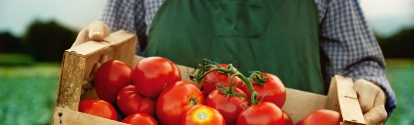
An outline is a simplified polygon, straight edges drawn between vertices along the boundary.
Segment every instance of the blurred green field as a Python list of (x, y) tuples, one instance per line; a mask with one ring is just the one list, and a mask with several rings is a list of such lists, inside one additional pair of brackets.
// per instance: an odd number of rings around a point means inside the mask
[(57, 85), (59, 77), (60, 70), (59, 65), (41, 64), (37, 64), (29, 67), (0, 67), (0, 125), (31, 125), (50, 124), (54, 106), (57, 89)]
[[(60, 70), (60, 64), (37, 64), (25, 67), (0, 67), (0, 125), (17, 125), (50, 124), (54, 106)], [(414, 96), (414, 60), (408, 60), (390, 59), (386, 61), (388, 66), (387, 75), (396, 94), (398, 106), (394, 113), (388, 121), (387, 125), (414, 125), (414, 109), (413, 105), (414, 101), (413, 94)]]

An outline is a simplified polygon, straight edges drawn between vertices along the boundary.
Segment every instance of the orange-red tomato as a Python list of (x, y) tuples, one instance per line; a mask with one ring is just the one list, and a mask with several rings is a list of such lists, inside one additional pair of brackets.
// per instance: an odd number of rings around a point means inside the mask
[(104, 100), (114, 105), (116, 105), (116, 101), (118, 93), (121, 89), (128, 85), (132, 84), (132, 80), (131, 75), (132, 71), (131, 67), (127, 64), (123, 62), (116, 60), (111, 60), (102, 64), (97, 70), (95, 74), (95, 85), (96, 93), (99, 98), (99, 99)]
[(261, 103), (248, 107), (247, 109), (241, 112), (240, 113), (237, 119), (237, 125), (283, 125), (284, 123), (283, 113), (282, 113), (281, 109), (274, 104), (270, 102), (261, 102)]
[(313, 112), (304, 118), (301, 124), (302, 125), (339, 125), (341, 120), (341, 116), (338, 112), (331, 110), (324, 109), (320, 109)]
[(158, 98), (156, 106), (156, 114), (160, 124), (167, 125), (180, 125), (182, 121), (183, 114), (189, 109), (194, 106), (200, 104), (204, 104), (204, 98), (200, 90), (193, 84), (189, 82), (183, 81), (179, 81), (168, 85), (161, 93)]
[(222, 115), (216, 110), (213, 108), (206, 106), (202, 105), (198, 105), (189, 109), (183, 116), (182, 121), (182, 125), (224, 125), (226, 124), (224, 119)]
[[(244, 110), (244, 106), (247, 106), (249, 103), (249, 99), (245, 98), (246, 97), (229, 96), (222, 93), (217, 90), (213, 90), (206, 99), (206, 104), (204, 105), (211, 107), (215, 109), (221, 113), (225, 119), (227, 125), (235, 125), (237, 121), (237, 117), (240, 112)], [(246, 96), (246, 94), (241, 90), (237, 88), (236, 88), (234, 93)]]
[(152, 116), (153, 117), (155, 117), (155, 105), (152, 99), (147, 98), (143, 97), (138, 93), (137, 94), (136, 89), (134, 85), (129, 85), (120, 90), (119, 94), (118, 92), (117, 103), (119, 108), (124, 115), (128, 116), (132, 114), (139, 113), (145, 113)]
[[(213, 91), (221, 84), (225, 86), (225, 87), (229, 87), (230, 79), (232, 75), (233, 74), (226, 74), (219, 71), (215, 71), (210, 73), (203, 78), (203, 81), (204, 97), (206, 97)], [(234, 77), (232, 81), (232, 85), (233, 87), (237, 86), (238, 89), (243, 84), (242, 80), (238, 77)], [(219, 65), (223, 68), (228, 68), (228, 64), (221, 64)], [(235, 69), (236, 71), (238, 70), (236, 69)]]
[(293, 122), (289, 114), (283, 110), (282, 109), (284, 120), (285, 125), (293, 125)]
[(133, 125), (158, 125), (158, 124), (154, 118), (147, 114), (143, 113), (138, 113), (130, 115), (121, 121), (124, 123), (125, 123)]
[(163, 89), (164, 88), (169, 84), (171, 84), (181, 80), (181, 77), (180, 72), (177, 66), (171, 61), (165, 58), (159, 57), (149, 57), (142, 60), (138, 63), (133, 71), (132, 76), (133, 82), (136, 87), (138, 93), (139, 93), (145, 97), (152, 98), (152, 99), (157, 98)]
[(89, 100), (85, 100), (79, 103), (78, 111), (89, 114), (105, 118), (113, 120), (118, 120), (118, 117), (116, 111), (113, 106), (109, 103), (103, 100), (98, 100), (93, 99)]
[[(284, 85), (280, 79), (276, 76), (272, 74), (267, 73), (263, 73), (263, 77), (268, 78), (268, 80), (262, 85), (257, 84), (253, 84), (254, 91), (255, 90), (258, 94), (258, 96), (257, 100), (260, 101), (263, 97), (263, 102), (271, 102), (275, 104), (280, 108), (282, 108), (285, 102), (286, 98), (286, 89)], [(247, 87), (247, 85), (243, 85), (241, 88), (249, 97), (250, 99), (251, 94)]]

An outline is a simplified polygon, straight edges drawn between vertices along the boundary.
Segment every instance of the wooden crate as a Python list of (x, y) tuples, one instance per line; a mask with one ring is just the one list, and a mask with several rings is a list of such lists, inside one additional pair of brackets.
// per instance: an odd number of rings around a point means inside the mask
[[(84, 95), (96, 92), (92, 91), (81, 93), (83, 81), (87, 79), (91, 73), (94, 64), (98, 62), (101, 55), (108, 55), (108, 59), (116, 59), (127, 63), (133, 68), (144, 57), (135, 56), (135, 49), (137, 41), (137, 37), (133, 34), (123, 31), (117, 31), (119, 32), (112, 33), (101, 42), (97, 42), (93, 41), (85, 43), (65, 51), (61, 67), (61, 71), (59, 85), (53, 117), (52, 124), (57, 125), (63, 124), (68, 125), (125, 125), (123, 123), (83, 113), (77, 111), (79, 102), (81, 101), (81, 98), (91, 98)], [(336, 75), (332, 79), (328, 96), (301, 91), (293, 89), (287, 88), (287, 97), (283, 108), (292, 118), (295, 123), (303, 119), (305, 116), (318, 109), (331, 109), (340, 112), (342, 115), (343, 120), (342, 125), (366, 125), (363, 116), (357, 97), (356, 93), (353, 88), (353, 83), (352, 79)], [(181, 72), (182, 79), (186, 81), (191, 81), (188, 77), (189, 72), (193, 70), (193, 68), (178, 65)]]

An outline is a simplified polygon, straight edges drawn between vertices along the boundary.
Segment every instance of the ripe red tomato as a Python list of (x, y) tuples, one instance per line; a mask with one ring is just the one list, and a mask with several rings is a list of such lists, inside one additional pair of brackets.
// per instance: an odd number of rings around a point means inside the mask
[(143, 113), (138, 113), (130, 115), (121, 121), (121, 122), (133, 125), (158, 125), (158, 124), (154, 118), (147, 114)]
[(131, 75), (132, 71), (131, 67), (127, 64), (123, 62), (116, 60), (111, 60), (102, 64), (97, 70), (95, 74), (95, 85), (96, 93), (99, 98), (108, 102), (115, 105), (118, 92), (124, 87), (128, 85), (132, 84), (132, 80)]
[(284, 123), (286, 123), (283, 125), (294, 125), (292, 120), (289, 114), (283, 110), (282, 109), (284, 119)]
[(254, 105), (251, 106), (239, 114), (237, 120), (237, 125), (283, 125), (284, 123), (283, 113), (282, 113), (281, 109), (274, 104), (269, 102), (261, 102), (261, 103)]
[(302, 125), (339, 125), (341, 121), (341, 116), (338, 112), (331, 110), (324, 109), (320, 109), (313, 112), (307, 116), (306, 116), (302, 122)]
[[(271, 102), (275, 104), (280, 108), (282, 108), (285, 102), (286, 98), (286, 89), (281, 80), (276, 76), (272, 74), (267, 73), (263, 73), (263, 77), (268, 78), (268, 80), (262, 85), (256, 84), (252, 84), (254, 89), (258, 94), (258, 96), (257, 101), (258, 101), (262, 100), (263, 96), (265, 96), (263, 100), (263, 102)], [(247, 85), (245, 85), (241, 87), (242, 89), (249, 97), (250, 99), (251, 94), (247, 87)], [(254, 82), (253, 80), (252, 83)]]
[[(207, 97), (212, 91), (216, 90), (216, 89), (218, 85), (223, 84), (225, 87), (229, 87), (230, 79), (232, 75), (233, 74), (229, 74), (223, 73), (219, 71), (215, 71), (210, 73), (203, 78), (203, 81), (204, 97)], [(238, 87), (242, 86), (243, 82), (242, 81), (239, 77), (234, 77), (232, 84), (233, 87), (237, 85)], [(224, 68), (228, 68), (228, 64), (220, 64), (220, 66)], [(237, 70), (236, 68), (235, 70)]]
[(141, 97), (141, 95), (140, 94), (136, 92), (136, 89), (134, 85), (129, 85), (120, 90), (119, 94), (118, 92), (117, 103), (119, 108), (124, 115), (128, 116), (132, 114), (139, 113), (145, 113), (152, 116), (153, 118), (155, 115), (155, 105), (152, 99)]
[(213, 108), (207, 106), (201, 105), (196, 105), (191, 108), (183, 115), (182, 120), (182, 125), (226, 125), (225, 121), (223, 117), (218, 111)]
[(113, 106), (109, 103), (103, 100), (97, 100), (93, 99), (91, 100), (85, 100), (79, 103), (78, 111), (89, 114), (105, 118), (118, 121), (118, 118), (117, 113)]
[(189, 109), (194, 106), (200, 104), (204, 104), (204, 98), (200, 90), (193, 84), (189, 82), (183, 81), (179, 81), (169, 85), (163, 90), (158, 98), (156, 108), (156, 113), (159, 120), (161, 124), (166, 125), (180, 125), (182, 121), (183, 114)]
[(300, 121), (297, 123), (295, 124), (298, 125), (303, 125), (303, 121), (304, 120)]
[[(217, 110), (222, 114), (225, 119), (227, 125), (235, 125), (237, 121), (237, 117), (240, 112), (244, 110), (244, 106), (247, 106), (249, 103), (248, 99), (244, 97), (230, 96), (228, 96), (222, 93), (217, 90), (213, 90), (206, 99), (206, 106), (212, 107), (213, 108)], [(243, 91), (237, 88), (235, 91), (235, 93), (243, 95), (247, 96), (246, 95)]]
[(133, 82), (136, 87), (137, 91), (142, 95), (149, 98), (157, 98), (163, 89), (167, 84), (171, 84), (181, 80), (181, 76), (177, 66), (172, 62), (169, 60), (165, 58), (159, 57), (149, 57), (140, 61), (136, 66), (132, 74), (133, 76)]

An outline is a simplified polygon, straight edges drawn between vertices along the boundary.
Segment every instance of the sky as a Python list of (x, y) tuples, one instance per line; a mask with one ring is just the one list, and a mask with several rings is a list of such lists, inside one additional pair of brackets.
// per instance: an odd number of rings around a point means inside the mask
[(0, 31), (11, 31), (14, 35), (19, 36), (25, 33), (26, 28), (33, 20), (37, 19), (45, 21), (54, 20), (65, 26), (74, 30), (80, 30), (87, 26), (91, 22), (97, 20), (100, 14), (101, 9), (104, 7), (106, 0), (0, 0)]
[(360, 0), (361, 7), (363, 11), (368, 23), (373, 30), (379, 34), (384, 36), (388, 36), (393, 34), (403, 29), (408, 28), (414, 28), (414, 0)]
[[(105, 4), (105, 0), (0, 0), (0, 32), (5, 31), (9, 31), (18, 36), (24, 34), (27, 25), (32, 21), (36, 19), (47, 21), (53, 19), (67, 27), (76, 30), (80, 30), (85, 27), (91, 22), (96, 20)], [(389, 36), (405, 28), (414, 27), (414, 0), (360, 0), (362, 9), (371, 28), (377, 33), (384, 36)]]

